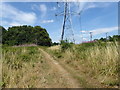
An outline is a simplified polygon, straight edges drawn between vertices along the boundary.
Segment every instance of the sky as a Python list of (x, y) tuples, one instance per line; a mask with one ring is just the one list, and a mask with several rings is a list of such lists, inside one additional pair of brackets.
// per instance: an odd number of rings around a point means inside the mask
[[(36, 26), (38, 25), (46, 29), (50, 36), (53, 42), (59, 42), (61, 38), (61, 33), (63, 22), (63, 15), (60, 15), (58, 14), (64, 11), (64, 6), (62, 2), (59, 2), (58, 4), (55, 2), (3, 2), (1, 3), (0, 4), (0, 13), (0, 17), (2, 20), (2, 26), (6, 28), (13, 26), (26, 25)], [(72, 2), (73, 3), (70, 3), (71, 14), (73, 11), (76, 12), (76, 14), (75, 15), (71, 15), (72, 27), (73, 30), (75, 42), (77, 43), (81, 43), (83, 41), (88, 41), (90, 40), (90, 36), (89, 32), (92, 32), (93, 39), (98, 39), (102, 37), (106, 37), (106, 33), (108, 33), (108, 36), (118, 35), (118, 3), (116, 2)], [(64, 37), (72, 37), (71, 33), (72, 31), (70, 30), (66, 30), (65, 34), (66, 36)], [(77, 13), (78, 13), (81, 12), (81, 13), (79, 16)], [(56, 13), (59, 16), (55, 16)]]

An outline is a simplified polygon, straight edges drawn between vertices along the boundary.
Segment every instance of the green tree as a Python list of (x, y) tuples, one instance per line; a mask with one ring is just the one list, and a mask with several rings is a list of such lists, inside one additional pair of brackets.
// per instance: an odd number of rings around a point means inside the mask
[(2, 38), (2, 42), (4, 45), (7, 38), (6, 37), (6, 33), (7, 31), (4, 27), (0, 26), (0, 38)]
[(50, 38), (48, 32), (47, 34), (47, 30), (39, 26), (31, 27), (33, 26), (22, 25), (24, 26), (17, 26), (9, 27), (8, 30), (5, 30), (3, 27), (3, 44), (14, 45), (19, 45), (33, 43), (38, 45), (47, 46), (51, 46), (52, 42)]
[(100, 41), (106, 41), (106, 38), (100, 38)]
[(113, 41), (113, 39), (110, 35), (109, 37), (109, 41)]
[(44, 46), (51, 46), (52, 44), (50, 37), (49, 39), (49, 35), (46, 30), (47, 29), (44, 29), (39, 26), (35, 26), (34, 29), (34, 35), (35, 33), (34, 37), (35, 35), (34, 39), (36, 44)]

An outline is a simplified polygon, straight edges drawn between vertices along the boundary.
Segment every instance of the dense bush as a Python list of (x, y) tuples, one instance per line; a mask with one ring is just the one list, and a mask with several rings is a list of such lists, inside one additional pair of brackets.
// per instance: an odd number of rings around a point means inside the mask
[(42, 28), (39, 26), (31, 27), (33, 26), (22, 25), (24, 26), (17, 26), (9, 27), (7, 31), (4, 27), (0, 26), (2, 30), (2, 43), (5, 44), (13, 46), (14, 45), (31, 44), (33, 44), (33, 43), (38, 45), (47, 46), (51, 46), (52, 43), (48, 33), (47, 33), (46, 29)]

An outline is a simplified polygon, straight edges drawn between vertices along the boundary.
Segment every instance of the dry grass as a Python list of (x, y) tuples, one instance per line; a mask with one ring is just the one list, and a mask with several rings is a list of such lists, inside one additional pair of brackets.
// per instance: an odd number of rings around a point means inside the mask
[(56, 45), (56, 46), (49, 47), (48, 49), (53, 50), (59, 50), (60, 49), (60, 45)]
[[(59, 55), (61, 55), (61, 57), (56, 59), (60, 62), (61, 62), (62, 65), (72, 73), (74, 77), (78, 79), (85, 84), (85, 82), (84, 82), (80, 80), (83, 78), (84, 80), (86, 79), (86, 83), (91, 83), (92, 86), (92, 83), (94, 87), (117, 87), (118, 85), (118, 63), (117, 65), (118, 59), (118, 55), (119, 57), (118, 50), (118, 44), (116, 43), (101, 43), (97, 44), (91, 45), (85, 44), (72, 46), (74, 47), (69, 49), (68, 48), (65, 52), (61, 52), (57, 50), (52, 51), (53, 55), (55, 55), (57, 57)], [(81, 75), (82, 73), (82, 76)]]
[[(70, 72), (73, 77), (77, 79), (82, 86), (87, 88), (92, 87), (117, 87), (118, 85), (118, 67), (117, 69), (118, 63), (117, 65), (118, 57), (118, 44), (116, 43), (111, 43), (105, 44), (106, 43), (102, 43), (98, 44), (90, 44), (74, 45), (70, 48), (66, 49), (63, 53), (62, 51), (61, 53), (60, 46), (51, 47), (45, 51), (49, 51), (50, 54), (54, 56), (56, 60), (57, 60), (62, 64), (64, 68)], [(72, 86), (68, 83), (66, 78), (62, 77), (62, 76), (58, 69), (56, 68), (51, 64), (50, 65), (49, 57), (47, 60), (44, 56), (40, 51), (38, 46), (36, 47), (3, 47), (2, 60), (3, 58), (3, 65), (2, 70), (3, 68), (3, 74), (2, 78), (3, 80), (0, 84), (2, 87), (13, 88), (45, 88), (43, 87), (50, 88), (63, 88), (70, 87)]]
[(34, 80), (34, 74), (32, 70), (32, 68), (35, 68), (36, 67), (36, 63), (42, 61), (42, 54), (41, 56), (40, 52), (37, 51), (37, 47), (5, 47), (7, 48), (3, 48), (3, 84), (4, 82), (3, 87), (14, 88), (23, 87), (21, 88), (27, 87), (25, 88), (34, 86), (35, 83), (33, 82)]
[(45, 58), (45, 56), (39, 49), (40, 47), (36, 46), (38, 47), (4, 47), (3, 50), (3, 77), (2, 75), (3, 80), (1, 84), (2, 87), (9, 88), (68, 88), (72, 87), (71, 82), (67, 81), (69, 80), (62, 75), (64, 74), (60, 72), (58, 68), (57, 68), (52, 64), (51, 63), (49, 59)]

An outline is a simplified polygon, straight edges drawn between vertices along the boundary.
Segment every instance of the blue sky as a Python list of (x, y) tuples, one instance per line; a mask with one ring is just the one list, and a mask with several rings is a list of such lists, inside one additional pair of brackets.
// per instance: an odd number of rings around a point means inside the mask
[[(55, 14), (62, 12), (64, 10), (63, 5), (63, 3), (59, 3), (59, 5), (58, 6), (56, 2), (9, 2), (10, 3), (6, 2), (0, 4), (0, 9), (2, 12), (2, 16), (1, 14), (0, 18), (2, 18), (2, 26), (4, 26), (6, 28), (10, 27), (10, 26), (27, 25), (35, 26), (38, 25), (46, 29), (51, 37), (53, 42), (59, 42), (61, 35), (62, 24), (63, 20), (63, 16), (57, 16), (56, 18)], [(80, 12), (81, 10), (83, 11), (80, 16), (78, 15), (73, 15), (71, 16), (72, 20), (72, 24), (74, 33), (74, 36), (76, 43), (81, 43), (82, 41), (89, 41), (89, 32), (93, 32), (93, 39), (98, 38), (105, 37), (105, 33), (108, 32), (108, 35), (112, 36), (113, 35), (117, 35), (118, 33), (118, 3), (116, 2), (83, 2), (75, 3), (77, 2), (73, 2), (69, 5), (71, 5), (71, 10), (75, 12)], [(82, 39), (83, 37), (83, 40)]]

